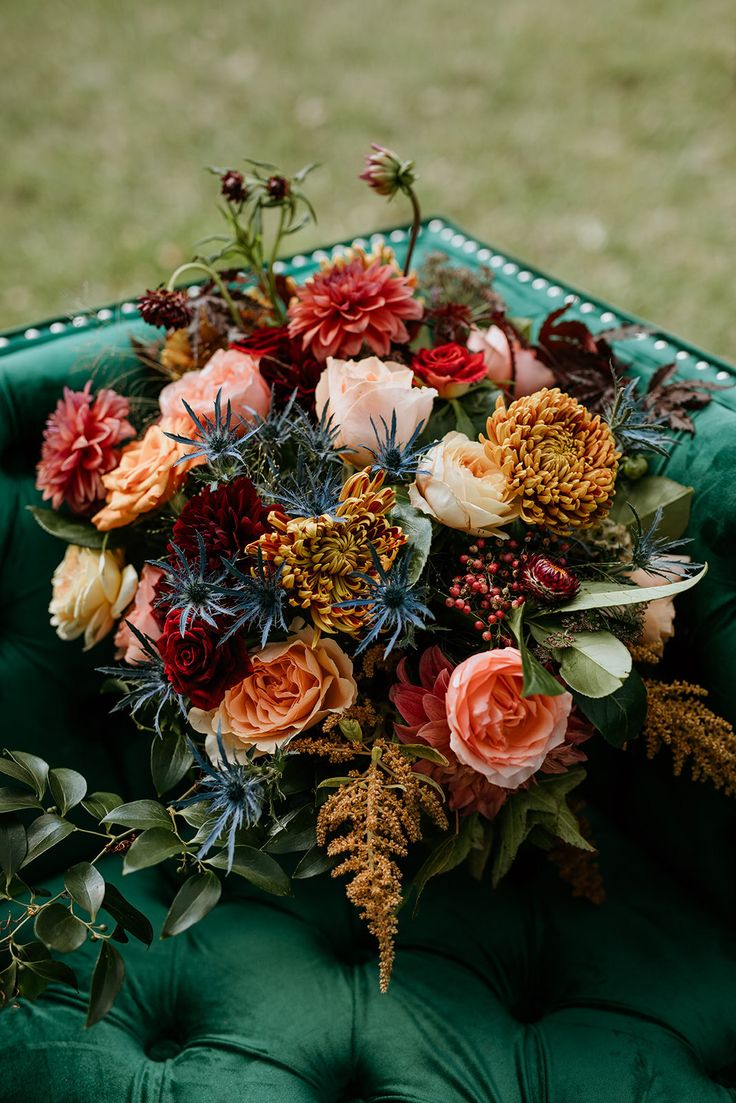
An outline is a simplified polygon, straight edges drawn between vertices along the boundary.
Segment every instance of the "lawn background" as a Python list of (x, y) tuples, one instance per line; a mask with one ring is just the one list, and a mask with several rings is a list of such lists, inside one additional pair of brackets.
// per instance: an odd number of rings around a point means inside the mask
[(0, 328), (93, 307), (157, 284), (201, 236), (220, 230), (216, 182), (202, 168), (209, 164), (238, 166), (244, 156), (273, 160), (291, 172), (309, 159), (324, 163), (309, 185), (321, 220), (294, 245), (296, 250), (406, 219), (400, 199), (387, 206), (355, 179), (369, 141), (381, 141), (416, 159), (425, 211), (446, 214), (473, 234), (730, 359), (735, 358), (733, 272), (736, 244), (736, 4), (731, 0), (471, 0), (325, 0), (309, 4), (293, 0), (73, 0), (2, 0), (0, 63), (3, 200), (0, 206)]

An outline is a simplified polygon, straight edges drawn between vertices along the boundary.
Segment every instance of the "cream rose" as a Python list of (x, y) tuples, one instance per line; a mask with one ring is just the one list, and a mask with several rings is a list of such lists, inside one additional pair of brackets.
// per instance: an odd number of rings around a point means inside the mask
[(317, 416), (326, 410), (339, 430), (335, 445), (349, 449), (346, 457), (355, 467), (368, 466), (375, 460), (368, 449), (377, 447), (377, 443), (385, 438), (384, 421), (390, 429), (394, 412), (396, 416), (396, 444), (406, 444), (421, 422), (426, 424), (431, 414), (434, 400), (439, 393), (433, 387), (413, 387), (414, 372), (401, 364), (370, 357), (357, 361), (346, 361), (328, 357), (315, 391)]
[(220, 728), (224, 750), (235, 757), (252, 746), (262, 751), (272, 751), (296, 735), (316, 725), (330, 713), (341, 713), (354, 703), (357, 693), (352, 661), (333, 639), (323, 637), (315, 644), (314, 628), (307, 627), (280, 643), (272, 643), (251, 656), (251, 669), (242, 681), (228, 689), (217, 709), (207, 711), (194, 708), (189, 712), (189, 722), (195, 730), (207, 736), (206, 749), (211, 758), (218, 759), (217, 733)]
[(522, 698), (523, 674), (520, 652), (516, 648), (508, 647), (479, 653), (459, 664), (451, 673), (445, 701), (450, 732), (450, 747), (460, 763), (470, 767), (501, 788), (514, 790), (539, 770), (549, 752), (564, 742), (573, 698), (568, 691), (556, 696), (534, 695)]
[[(674, 600), (671, 596), (650, 601), (645, 608), (641, 636), (637, 642), (642, 646), (650, 647), (660, 655), (663, 654), (665, 643), (674, 636), (675, 607)], [(690, 557), (673, 555), (670, 560), (683, 563), (683, 569), (679, 572), (675, 567), (667, 575), (655, 574), (639, 568), (628, 575), (632, 582), (641, 587), (658, 587), (679, 580), (686, 575), (685, 567), (690, 561)]]
[(449, 433), (421, 459), (415, 482), (409, 487), (409, 497), (413, 506), (448, 527), (474, 535), (492, 534), (503, 538), (506, 534), (498, 530), (518, 516), (518, 509), (514, 502), (505, 502), (506, 481), (498, 466), (491, 460), (480, 443), (472, 441), (463, 434), (455, 431)]
[(115, 621), (134, 597), (138, 580), (133, 565), (125, 565), (121, 551), (104, 551), (69, 545), (63, 559), (54, 572), (52, 583), (52, 597), (49, 607), (51, 623), (62, 640), (69, 641), (84, 635), (84, 651), (88, 650), (112, 630)]

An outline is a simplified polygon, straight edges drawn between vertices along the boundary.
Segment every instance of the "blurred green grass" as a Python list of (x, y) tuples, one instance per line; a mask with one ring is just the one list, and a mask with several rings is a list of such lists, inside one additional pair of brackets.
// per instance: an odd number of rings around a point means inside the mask
[(3, 0), (0, 72), (4, 194), (0, 212), (0, 328), (59, 313), (71, 313), (154, 286), (205, 234), (219, 230), (215, 182), (202, 168), (207, 164), (237, 165), (244, 155), (276, 161), (291, 171), (312, 158), (324, 164), (309, 184), (321, 221), (294, 245), (300, 249), (406, 219), (398, 199), (388, 209), (356, 179), (367, 143), (379, 139), (418, 161), (425, 211), (445, 214), (483, 239), (722, 355), (733, 359), (733, 258), (736, 251), (734, 96), (736, 89), (736, 11), (732, 0), (582, 0), (445, 3), (440, 0), (337, 0), (309, 5), (288, 1), (126, 0)]

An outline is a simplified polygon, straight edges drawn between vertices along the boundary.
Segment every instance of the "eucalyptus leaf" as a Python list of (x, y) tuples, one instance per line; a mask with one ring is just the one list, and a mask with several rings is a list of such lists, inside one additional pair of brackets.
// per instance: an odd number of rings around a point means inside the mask
[(152, 740), (150, 755), (150, 766), (153, 783), (159, 797), (174, 787), (184, 776), (193, 763), (193, 758), (183, 734), (178, 732), (170, 732)]
[(26, 962), (26, 968), (42, 978), (48, 983), (56, 983), (65, 984), (78, 989), (78, 983), (76, 975), (68, 964), (49, 957), (48, 959), (30, 962)]
[(52, 902), (41, 909), (37, 914), (34, 925), (35, 934), (48, 948), (63, 953), (69, 953), (79, 948), (86, 939), (88, 933), (85, 924), (70, 912), (68, 908), (58, 902)]
[(149, 947), (153, 939), (153, 928), (148, 918), (125, 898), (115, 885), (108, 882), (105, 887), (105, 892), (102, 904), (102, 908), (109, 913), (118, 925)]
[(334, 868), (338, 862), (338, 858), (329, 856), (322, 847), (315, 845), (303, 855), (292, 875), (293, 879), (305, 879), (325, 873)]
[(208, 871), (193, 875), (182, 885), (173, 901), (164, 922), (161, 937), (165, 938), (180, 934), (201, 920), (215, 907), (221, 896), (222, 886), (219, 878), (213, 873)]
[[(571, 646), (553, 651), (559, 665), (560, 674), (569, 687), (590, 697), (603, 697), (616, 691), (631, 671), (632, 665), (631, 652), (608, 630), (578, 632), (574, 634), (574, 641)], [(536, 638), (543, 642), (547, 634), (544, 629), (538, 630), (535, 625), (532, 629)]]
[(400, 527), (406, 536), (411, 555), (411, 559), (408, 572), (408, 580), (411, 585), (417, 582), (421, 575), (430, 553), (433, 533), (431, 521), (407, 501), (399, 499), (391, 512), (391, 521)]
[(53, 800), (58, 807), (63, 817), (69, 810), (79, 804), (87, 793), (87, 783), (85, 778), (75, 770), (61, 767), (50, 770), (48, 776), (48, 783)]
[[(255, 848), (241, 845), (235, 847), (232, 872), (241, 876), (264, 891), (280, 896), (291, 895), (290, 879), (280, 865), (269, 855)], [(207, 864), (220, 869), (227, 869), (228, 861), (228, 852), (224, 851), (207, 860)]]
[[(705, 577), (708, 569), (706, 564), (697, 575), (658, 586), (639, 587), (634, 585), (623, 587), (606, 582), (582, 582), (576, 597), (566, 604), (550, 611), (557, 615), (591, 609), (611, 608), (632, 604), (640, 604), (659, 599), (676, 595), (692, 588)], [(536, 610), (535, 617), (545, 617), (545, 610)]]
[(411, 758), (426, 760), (444, 766), (448, 765), (448, 758), (435, 748), (427, 744), (402, 744), (397, 745), (396, 749)]
[(416, 893), (414, 908), (414, 914), (416, 914), (422, 893), (430, 879), (436, 876), (449, 871), (463, 862), (469, 854), (473, 842), (471, 817), (466, 817), (458, 832), (442, 840), (423, 863), (415, 877), (412, 886)]
[(123, 983), (125, 972), (124, 962), (120, 954), (109, 941), (103, 941), (92, 978), (90, 998), (86, 1023), (87, 1029), (101, 1020), (111, 1009)]
[(87, 862), (81, 862), (69, 869), (64, 876), (64, 885), (71, 898), (90, 915), (90, 920), (94, 921), (103, 902), (105, 891), (105, 882), (103, 877), (93, 865)]
[(0, 824), (0, 868), (5, 876), (5, 885), (6, 889), (10, 884), (14, 875), (21, 866), (26, 856), (28, 844), (25, 826), (19, 823), (11, 822)]
[(144, 831), (135, 840), (125, 855), (122, 871), (126, 874), (156, 865), (169, 858), (183, 853), (187, 848), (171, 828), (157, 827), (151, 827)]
[(7, 967), (0, 972), (0, 1011), (6, 1003), (12, 999), (16, 989), (17, 979), (17, 965), (14, 959)]
[(23, 868), (76, 830), (74, 825), (53, 813), (44, 813), (31, 823), (27, 830), (28, 848), (26, 856), (21, 866)]
[(264, 849), (271, 853), (291, 853), (309, 850), (316, 842), (315, 809), (310, 805), (306, 805), (297, 810), (295, 814), (281, 831), (276, 831), (265, 845)]
[(171, 820), (164, 806), (156, 801), (145, 799), (122, 804), (112, 810), (103, 817), (101, 823), (106, 824), (118, 824), (124, 827), (144, 830), (156, 827), (171, 829)]
[(16, 750), (6, 752), (10, 759), (0, 758), (0, 772), (12, 776), (33, 788), (40, 800), (44, 796), (49, 769), (48, 765), (42, 758), (30, 753)]
[(0, 787), (0, 813), (8, 813), (17, 811), (28, 808), (40, 808), (41, 806), (37, 798), (33, 795), (29, 793), (25, 793), (6, 787)]

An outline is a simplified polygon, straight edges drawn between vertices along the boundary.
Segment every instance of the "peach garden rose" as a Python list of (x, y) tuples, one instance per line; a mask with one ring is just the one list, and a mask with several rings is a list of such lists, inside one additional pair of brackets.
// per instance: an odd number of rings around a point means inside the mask
[(475, 654), (459, 664), (451, 674), (446, 697), (447, 716), (450, 729), (450, 746), (459, 761), (481, 773), (492, 783), (506, 789), (515, 789), (540, 769), (548, 753), (564, 741), (573, 698), (567, 690), (558, 696), (535, 695), (522, 698), (523, 678), (520, 652), (515, 648), (509, 647)]
[(390, 428), (394, 412), (396, 416), (396, 442), (406, 444), (420, 423), (426, 424), (431, 414), (434, 400), (439, 393), (432, 387), (413, 387), (414, 374), (411, 369), (392, 361), (382, 361), (374, 356), (357, 361), (329, 358), (316, 387), (316, 410), (318, 418), (326, 409), (339, 430), (335, 445), (349, 449), (346, 458), (356, 467), (367, 466), (374, 462), (369, 448), (376, 448), (378, 440), (383, 440), (385, 432), (382, 419)]
[(219, 727), (226, 753), (237, 758), (239, 752), (255, 746), (258, 750), (272, 752), (293, 737), (315, 726), (330, 713), (341, 713), (355, 702), (357, 694), (352, 661), (334, 640), (322, 637), (315, 645), (314, 628), (308, 627), (293, 634), (284, 642), (270, 644), (251, 656), (251, 668), (244, 678), (225, 692), (222, 702), (217, 709), (206, 711), (194, 708), (190, 711), (189, 722), (195, 730), (206, 735), (206, 749), (211, 758), (218, 759), (217, 734)]
[[(182, 401), (186, 401), (196, 414), (204, 414), (212, 419), (215, 400), (220, 391), (223, 415), (230, 401), (234, 425), (238, 424), (238, 417), (252, 421), (254, 414), (264, 417), (268, 414), (271, 398), (270, 388), (260, 373), (257, 359), (237, 349), (217, 350), (202, 370), (187, 372), (179, 379), (164, 387), (159, 396), (159, 403), (163, 417), (187, 417)], [(189, 435), (192, 428), (190, 422)]]
[(132, 604), (125, 610), (117, 629), (114, 639), (116, 650), (116, 657), (131, 665), (147, 661), (149, 657), (144, 651), (139, 641), (129, 627), (128, 621), (155, 643), (159, 639), (162, 633), (153, 611), (156, 592), (155, 588), (157, 583), (163, 576), (163, 572), (158, 568), (146, 563), (143, 567)]

